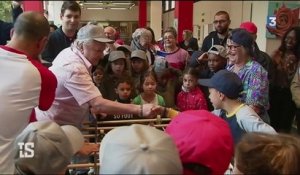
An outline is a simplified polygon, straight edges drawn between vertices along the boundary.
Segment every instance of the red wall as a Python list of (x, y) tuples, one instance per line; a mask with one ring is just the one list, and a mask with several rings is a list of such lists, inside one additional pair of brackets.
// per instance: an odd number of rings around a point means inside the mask
[(178, 42), (182, 41), (182, 31), (187, 29), (193, 31), (193, 5), (194, 1), (176, 1), (175, 4), (175, 10), (174, 15), (175, 19), (178, 19), (178, 26), (177, 30), (178, 34)]
[(140, 0), (139, 3), (139, 23), (138, 23), (140, 28), (142, 27), (146, 27), (147, 21), (147, 1), (145, 0)]
[(43, 1), (23, 1), (23, 10), (26, 11), (34, 11), (43, 12), (44, 8), (43, 7)]

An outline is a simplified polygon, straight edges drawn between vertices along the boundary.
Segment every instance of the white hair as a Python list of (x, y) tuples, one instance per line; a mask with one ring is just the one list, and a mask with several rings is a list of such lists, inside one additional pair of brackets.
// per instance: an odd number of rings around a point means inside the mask
[(80, 50), (80, 49), (84, 43), (89, 43), (95, 41), (92, 39), (83, 39), (85, 40), (79, 39), (74, 39), (76, 40), (72, 43), (71, 47), (75, 48), (73, 47), (75, 47)]
[(132, 38), (139, 38), (141, 36), (148, 36), (150, 39), (152, 37), (152, 33), (148, 30), (144, 28), (137, 28), (133, 34), (132, 33)]
[(103, 30), (108, 29), (113, 31), (113, 35), (115, 35), (117, 31), (116, 30), (114, 27), (108, 26), (104, 28), (105, 29)]

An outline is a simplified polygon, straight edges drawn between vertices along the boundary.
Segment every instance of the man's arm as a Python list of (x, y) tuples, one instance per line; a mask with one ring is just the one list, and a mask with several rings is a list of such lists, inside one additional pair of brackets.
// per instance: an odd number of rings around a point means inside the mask
[(191, 57), (190, 58), (190, 62), (189, 60), (188, 66), (194, 68), (200, 65), (200, 63), (198, 59), (204, 52), (202, 51), (194, 51)]
[(91, 108), (92, 113), (98, 114), (102, 113), (113, 114), (124, 114), (128, 113), (136, 115), (142, 117), (147, 117), (151, 118), (156, 117), (156, 115), (160, 114), (161, 110), (162, 107), (153, 105), (153, 104), (136, 105), (132, 104), (125, 104), (105, 99), (100, 96), (97, 97), (89, 101), (89, 105), (93, 108)]

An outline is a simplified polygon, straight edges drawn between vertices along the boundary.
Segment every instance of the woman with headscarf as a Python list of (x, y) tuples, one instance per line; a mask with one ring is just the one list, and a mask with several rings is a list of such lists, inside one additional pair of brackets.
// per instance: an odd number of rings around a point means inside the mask
[(152, 35), (150, 31), (144, 28), (137, 28), (133, 34), (132, 33), (132, 38), (131, 45), (132, 51), (137, 50), (141, 50), (145, 51), (147, 57), (147, 61), (149, 65), (153, 65), (154, 61), (155, 58), (153, 53), (151, 52), (150, 47), (152, 39)]

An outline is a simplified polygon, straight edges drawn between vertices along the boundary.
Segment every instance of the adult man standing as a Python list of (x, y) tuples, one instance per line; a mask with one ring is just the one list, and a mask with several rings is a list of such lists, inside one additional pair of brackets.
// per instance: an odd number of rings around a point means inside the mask
[(91, 72), (92, 66), (96, 66), (103, 57), (103, 52), (106, 46), (106, 43), (111, 43), (114, 41), (109, 39), (104, 35), (104, 31), (102, 27), (94, 25), (86, 25), (79, 30), (77, 34), (77, 38), (71, 46), (71, 47), (64, 49), (55, 59), (50, 69), (56, 76), (58, 80), (58, 86), (54, 102), (49, 110), (44, 112), (36, 108), (37, 120), (53, 120), (61, 125), (70, 124), (81, 128), (81, 123), (88, 114), (91, 106), (93, 112), (98, 113), (119, 114), (128, 113), (140, 116), (153, 116), (162, 108), (151, 104), (140, 105), (128, 104), (124, 104), (104, 99), (98, 89), (94, 84), (91, 77)]
[(13, 174), (14, 172), (13, 160), (14, 154), (13, 147), (13, 143), (16, 137), (27, 125), (30, 119), (30, 115), (34, 115), (34, 107), (37, 107), (41, 110), (48, 110), (53, 101), (57, 84), (55, 76), (45, 67), (39, 61), (38, 56), (44, 48), (48, 40), (49, 30), (49, 25), (47, 20), (42, 14), (35, 12), (23, 12), (17, 19), (14, 25), (14, 32), (11, 40), (6, 46), (0, 46), (0, 100), (0, 121), (1, 125), (0, 130), (0, 172), (6, 174)]
[(101, 65), (105, 68), (108, 62), (109, 55), (111, 51), (117, 50), (116, 48), (120, 46), (116, 41), (116, 36), (117, 32), (115, 28), (111, 26), (108, 26), (104, 28), (104, 33), (107, 38), (114, 41), (113, 43), (106, 43), (106, 47), (104, 51), (103, 52), (104, 56), (102, 60), (101, 61)]
[(115, 28), (111, 27), (112, 26), (108, 26), (104, 28), (104, 33), (106, 37), (112, 40), (115, 40), (115, 36), (116, 32)]
[(182, 36), (183, 40), (184, 41), (179, 42), (179, 46), (184, 49), (188, 51), (191, 56), (194, 51), (198, 51), (199, 49), (198, 43), (197, 39), (193, 37), (193, 34), (191, 30), (183, 30)]
[(61, 12), (60, 17), (63, 25), (50, 35), (48, 43), (43, 53), (42, 54), (42, 59), (49, 62), (53, 62), (54, 58), (64, 49), (70, 46), (72, 42), (76, 39), (76, 35), (79, 25), (81, 14), (81, 10), (80, 6), (77, 2), (73, 1), (65, 1), (62, 6), (61, 8)]
[(213, 45), (221, 45), (225, 46), (229, 31), (229, 26), (231, 22), (229, 15), (226, 11), (220, 11), (215, 14), (213, 24), (214, 22), (214, 25), (215, 31), (210, 32), (208, 36), (206, 36), (203, 42), (201, 49), (203, 52), (207, 52)]
[[(116, 32), (115, 28), (111, 27), (112, 26), (108, 26), (104, 28), (104, 33), (107, 38), (111, 40), (115, 41), (116, 37)], [(115, 42), (113, 43), (109, 43), (105, 44), (107, 45), (107, 47), (104, 52), (104, 55), (108, 54), (112, 51), (117, 49), (116, 48), (120, 45)]]

